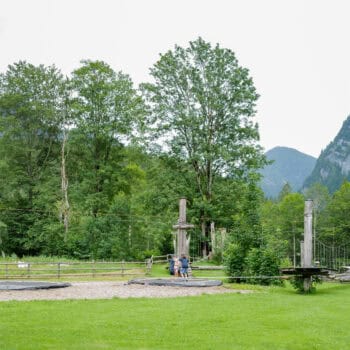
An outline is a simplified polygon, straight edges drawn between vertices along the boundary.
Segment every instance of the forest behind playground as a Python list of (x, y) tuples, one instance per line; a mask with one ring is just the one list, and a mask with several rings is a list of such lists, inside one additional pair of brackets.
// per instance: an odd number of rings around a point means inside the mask
[(178, 218), (178, 198), (187, 197), (187, 221), (195, 226), (188, 232), (191, 236), (190, 255), (197, 256), (214, 251), (213, 258), (221, 262), (228, 247), (238, 246), (244, 260), (252, 251), (261, 250), (274, 257), (278, 264), (290, 263), (295, 255), (295, 241), (300, 241), (303, 230), (303, 209), (305, 197), (314, 199), (314, 226), (317, 237), (330, 246), (347, 245), (349, 240), (350, 185), (347, 181), (331, 196), (322, 185), (314, 184), (304, 193), (292, 193), (287, 183), (276, 200), (265, 199), (258, 185), (260, 168), (265, 162), (254, 117), (257, 94), (248, 70), (240, 66), (232, 51), (211, 45), (199, 38), (186, 48), (177, 47), (163, 55), (150, 71), (155, 83), (145, 83), (136, 88), (128, 74), (114, 71), (106, 62), (86, 60), (66, 79), (55, 66), (35, 66), (26, 62), (12, 63), (0, 77), (0, 249), (4, 256), (60, 256), (84, 259), (141, 260), (152, 255), (160, 255), (173, 252), (173, 227)]

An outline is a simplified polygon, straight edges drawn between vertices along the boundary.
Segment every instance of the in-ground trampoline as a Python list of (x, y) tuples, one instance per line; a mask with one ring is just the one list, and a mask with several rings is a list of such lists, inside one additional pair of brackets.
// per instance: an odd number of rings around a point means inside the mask
[(199, 279), (195, 278), (191, 278), (187, 279), (183, 278), (138, 278), (140, 279), (135, 279), (128, 281), (128, 284), (137, 284), (153, 286), (163, 286), (186, 287), (206, 287), (221, 286), (223, 281), (217, 280)]
[(48, 282), (32, 281), (11, 281), (7, 280), (5, 281), (0, 281), (0, 291), (3, 290), (31, 290), (44, 289), (61, 288), (68, 287), (72, 285), (69, 283)]

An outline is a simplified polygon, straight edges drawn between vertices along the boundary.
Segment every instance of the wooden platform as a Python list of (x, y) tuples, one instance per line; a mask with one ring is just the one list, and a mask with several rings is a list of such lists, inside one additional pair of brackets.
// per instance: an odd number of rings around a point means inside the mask
[(202, 270), (209, 271), (214, 270), (212, 271), (217, 270), (224, 270), (224, 267), (222, 266), (209, 266), (211, 265), (205, 266), (193, 266), (192, 264), (191, 269), (194, 270)]
[(71, 284), (69, 283), (46, 282), (38, 281), (7, 281), (1, 280), (0, 283), (0, 290), (27, 290), (46, 289), (59, 288), (63, 288), (71, 286)]
[(183, 287), (206, 287), (221, 286), (223, 283), (219, 280), (210, 280), (206, 279), (190, 278), (186, 279), (181, 277), (177, 278), (141, 278), (135, 279), (128, 281), (128, 284), (139, 284), (153, 286), (162, 286)]
[(329, 274), (329, 270), (323, 268), (315, 267), (295, 267), (290, 268), (283, 268), (280, 270), (282, 274), (287, 275), (298, 275), (306, 277), (309, 277), (313, 275), (327, 275)]

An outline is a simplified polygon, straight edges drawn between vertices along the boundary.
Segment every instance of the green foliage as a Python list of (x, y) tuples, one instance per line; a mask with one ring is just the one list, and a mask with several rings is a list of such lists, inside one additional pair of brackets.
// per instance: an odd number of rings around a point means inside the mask
[(246, 183), (241, 185), (241, 196), (239, 199), (239, 204), (240, 208), (235, 213), (233, 219), (233, 226), (231, 235), (231, 239), (240, 243), (245, 253), (252, 247), (259, 247), (262, 242), (262, 228), (259, 208), (262, 200), (262, 195), (261, 191), (257, 185), (257, 177), (251, 175)]
[(0, 150), (1, 168), (0, 190), (1, 194), (0, 201), (3, 211), (0, 218), (7, 226), (10, 239), (3, 248), (6, 253), (14, 252), (19, 255), (26, 253), (34, 254), (38, 252), (37, 246), (31, 244), (30, 228), (44, 217), (42, 216), (44, 197), (46, 203), (54, 201), (55, 188), (49, 192), (45, 191), (45, 184), (51, 181), (51, 176), (55, 174), (55, 168), (57, 161), (61, 116), (60, 111), (64, 88), (64, 82), (61, 73), (54, 67), (34, 66), (25, 62), (20, 62), (9, 66), (7, 72), (0, 77)]
[[(242, 169), (251, 167), (262, 157), (259, 153), (260, 149), (256, 144), (258, 137), (257, 127), (253, 123), (251, 117), (254, 113), (255, 103), (258, 97), (247, 69), (240, 67), (234, 53), (227, 49), (222, 49), (218, 45), (212, 48), (210, 44), (200, 38), (192, 42), (187, 49), (175, 45), (175, 50), (164, 54), (151, 70), (151, 74), (156, 80), (156, 84), (143, 84), (142, 88), (149, 103), (152, 108), (153, 117), (157, 121), (158, 133), (168, 132), (168, 140), (171, 145), (173, 153), (186, 159), (192, 164), (198, 176), (206, 180), (205, 169), (209, 169), (213, 172), (212, 177), (219, 170), (228, 174), (237, 175), (237, 162), (240, 162)], [(199, 189), (204, 195), (211, 185), (207, 181)]]
[(305, 291), (304, 286), (304, 281), (303, 277), (299, 276), (294, 276), (289, 280), (294, 289), (300, 294), (306, 294), (315, 293), (316, 291), (316, 284), (319, 284), (323, 282), (319, 276), (312, 276), (311, 286), (309, 290), (307, 291)]
[(314, 183), (313, 185), (304, 191), (304, 194), (305, 198), (314, 200), (313, 201), (313, 210), (316, 215), (319, 215), (327, 206), (331, 198), (328, 190), (327, 187), (319, 183)]
[[(151, 70), (156, 83), (141, 85), (147, 107), (127, 74), (116, 72), (105, 62), (84, 60), (79, 68), (73, 71), (70, 79), (65, 79), (55, 67), (36, 66), (23, 62), (12, 64), (0, 78), (0, 224), (0, 250), (7, 254), (26, 255), (55, 255), (85, 259), (129, 259), (142, 258), (150, 252), (165, 254), (172, 251), (172, 227), (178, 218), (178, 198), (184, 196), (188, 199), (188, 220), (197, 226), (191, 233), (191, 253), (197, 256), (203, 247), (211, 248), (210, 228), (213, 223), (218, 231), (227, 232), (228, 240), (242, 246), (244, 258), (250, 249), (266, 243), (260, 208), (262, 196), (257, 184), (260, 178), (255, 173), (265, 162), (254, 117), (257, 94), (248, 70), (240, 66), (233, 52), (218, 45), (214, 47), (200, 38), (185, 48), (178, 47), (164, 54)], [(221, 256), (225, 241), (216, 247), (217, 258)], [(157, 139), (166, 148), (156, 147), (155, 142), (141, 143)]]
[(162, 55), (160, 59), (150, 70), (155, 82), (142, 84), (141, 87), (149, 108), (150, 114), (148, 118), (149, 132), (151, 136), (162, 137), (170, 155), (185, 162), (192, 169), (191, 185), (196, 191), (192, 200), (199, 212), (198, 217), (201, 222), (203, 241), (203, 249), (207, 251), (210, 238), (210, 224), (216, 220), (214, 200), (217, 194), (216, 182), (221, 177), (227, 177), (231, 179), (247, 178), (251, 173), (257, 171), (265, 162), (261, 147), (258, 144), (259, 135), (257, 125), (253, 120), (255, 105), (258, 96), (247, 69), (240, 66), (233, 52), (218, 45), (214, 47), (199, 37), (186, 48), (178, 46)]
[(248, 281), (264, 285), (279, 285), (283, 284), (282, 280), (277, 276), (280, 276), (280, 258), (278, 252), (274, 251), (270, 249), (259, 248), (252, 248), (248, 253), (246, 259), (246, 272), (248, 276), (259, 276), (255, 279), (253, 278)]
[[(245, 252), (240, 245), (231, 243), (224, 253), (224, 264), (226, 267), (226, 271), (230, 278), (230, 282), (241, 282), (243, 275), (245, 283), (253, 283), (265, 285), (270, 285), (272, 284), (279, 285), (284, 284), (279, 277), (280, 273), (279, 271), (281, 258), (279, 252), (273, 250), (268, 248), (251, 248), (249, 251)], [(237, 278), (233, 277), (237, 276)]]
[(282, 201), (284, 198), (286, 196), (292, 193), (292, 189), (289, 183), (287, 181), (283, 186), (278, 196), (278, 201)]
[(298, 243), (304, 231), (304, 203), (305, 201), (303, 195), (296, 193), (291, 193), (286, 195), (278, 205), (278, 228), (281, 232), (282, 238), (288, 241), (288, 252), (289, 256), (293, 256), (294, 240)]
[(112, 143), (120, 139), (121, 134), (131, 136), (131, 131), (138, 126), (137, 121), (143, 114), (143, 106), (142, 101), (133, 88), (132, 82), (129, 76), (121, 72), (115, 73), (109, 65), (101, 61), (94, 61), (84, 60), (81, 67), (73, 71), (72, 76), (71, 84), (73, 91), (78, 93), (73, 105), (76, 116), (78, 129), (81, 129), (84, 135), (88, 136), (86, 140), (91, 139), (91, 149), (95, 157), (102, 157), (105, 161), (111, 148)]
[(227, 273), (230, 277), (230, 282), (240, 282), (242, 278), (240, 278), (243, 274), (245, 266), (245, 253), (239, 244), (230, 243), (223, 256), (224, 260), (224, 264), (226, 268)]
[(350, 225), (349, 221), (350, 205), (350, 182), (344, 182), (338, 191), (335, 192), (327, 207), (325, 209), (320, 221), (321, 229), (320, 237), (326, 242), (332, 245), (344, 245), (348, 244), (350, 235)]

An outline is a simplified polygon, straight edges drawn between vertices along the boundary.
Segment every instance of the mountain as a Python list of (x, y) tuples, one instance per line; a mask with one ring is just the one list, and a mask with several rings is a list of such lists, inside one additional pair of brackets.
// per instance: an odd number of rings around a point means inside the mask
[(284, 184), (288, 182), (293, 191), (298, 191), (302, 186), (305, 179), (311, 174), (316, 162), (316, 158), (298, 151), (294, 149), (285, 147), (276, 147), (265, 153), (268, 160), (273, 160), (274, 162), (260, 171), (264, 178), (261, 181), (261, 185), (266, 197), (271, 198), (277, 197)]
[(310, 175), (306, 179), (303, 186), (305, 188), (309, 187), (314, 183), (318, 182), (326, 186), (329, 190), (332, 193), (339, 189), (344, 180), (350, 181), (350, 116), (348, 116), (339, 132), (335, 138), (326, 148), (321, 154), (317, 161), (314, 169)]

